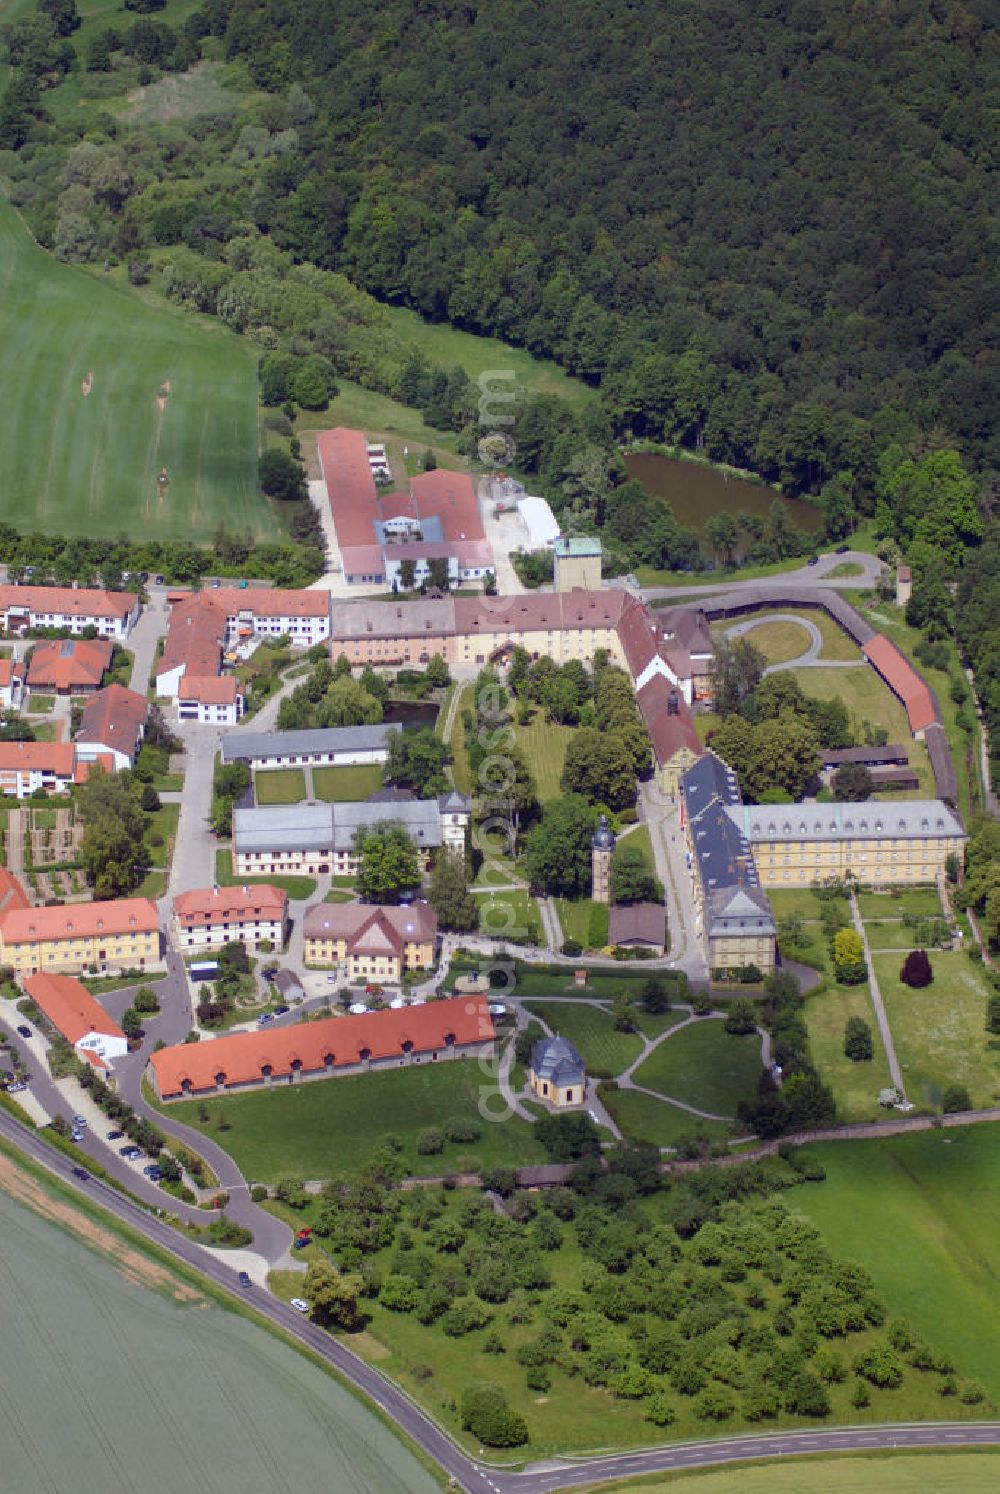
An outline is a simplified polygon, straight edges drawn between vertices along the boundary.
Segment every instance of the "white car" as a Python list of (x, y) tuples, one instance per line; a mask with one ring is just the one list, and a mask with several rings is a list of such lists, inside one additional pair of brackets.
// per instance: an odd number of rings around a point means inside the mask
[(298, 1311), (302, 1313), (308, 1313), (310, 1310), (310, 1305), (306, 1300), (300, 1297), (293, 1297), (290, 1301), (290, 1305)]

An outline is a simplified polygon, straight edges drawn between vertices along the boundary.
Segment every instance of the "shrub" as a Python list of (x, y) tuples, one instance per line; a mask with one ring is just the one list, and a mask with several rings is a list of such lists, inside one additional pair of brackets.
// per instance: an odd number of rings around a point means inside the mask
[(528, 1440), (528, 1430), (524, 1419), (510, 1408), (503, 1392), (498, 1386), (486, 1383), (469, 1386), (463, 1394), (461, 1405), (461, 1418), (463, 1427), (470, 1431), (485, 1445), (491, 1447), (510, 1447), (522, 1445)]
[(747, 1035), (752, 1033), (756, 1030), (757, 1022), (756, 1010), (751, 1002), (745, 999), (739, 999), (732, 1002), (728, 1009), (724, 1025), (726, 1032), (733, 1035)]
[(877, 1343), (855, 1356), (853, 1363), (854, 1371), (872, 1384), (881, 1388), (897, 1388), (903, 1381), (903, 1366), (895, 1350), (887, 1343)]
[(444, 1134), (440, 1129), (432, 1127), (425, 1129), (418, 1134), (416, 1141), (416, 1152), (421, 1155), (436, 1155), (443, 1151), (445, 1139)]
[(946, 1114), (957, 1113), (973, 1109), (971, 1098), (967, 1089), (960, 1085), (951, 1085), (945, 1089), (942, 1099), (942, 1111)]
[(933, 977), (932, 967), (929, 958), (924, 950), (920, 949), (911, 951), (906, 957), (900, 971), (900, 978), (903, 983), (915, 989), (925, 988), (932, 983)]
[(379, 1297), (383, 1305), (392, 1311), (403, 1312), (411, 1312), (416, 1308), (420, 1297), (420, 1290), (412, 1277), (399, 1274), (390, 1274), (382, 1284)]
[(481, 1127), (474, 1121), (463, 1118), (453, 1118), (446, 1121), (444, 1125), (445, 1135), (449, 1141), (457, 1143), (471, 1143), (477, 1141), (481, 1135)]
[(873, 1060), (873, 1039), (870, 1027), (861, 1017), (849, 1017), (845, 1025), (843, 1052), (853, 1062), (869, 1061)]

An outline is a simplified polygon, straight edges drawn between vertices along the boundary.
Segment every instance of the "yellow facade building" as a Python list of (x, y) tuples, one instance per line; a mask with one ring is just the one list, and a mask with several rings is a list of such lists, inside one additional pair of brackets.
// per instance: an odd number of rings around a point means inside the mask
[(554, 1108), (559, 1110), (584, 1105), (586, 1097), (586, 1074), (582, 1058), (573, 1045), (559, 1034), (540, 1039), (533, 1044), (528, 1071), (529, 1088), (535, 1096)]
[(933, 882), (945, 873), (949, 856), (962, 856), (966, 837), (963, 826), (955, 813), (941, 800), (865, 801), (861, 802), (780, 806), (735, 806), (727, 812), (751, 846), (760, 881), (764, 887), (806, 886), (831, 879), (851, 879), (874, 886)]
[(397, 984), (405, 971), (429, 970), (434, 964), (438, 920), (428, 903), (420, 901), (408, 906), (377, 906), (359, 903), (343, 904), (316, 904), (307, 909), (303, 924), (305, 965), (315, 968), (333, 968), (344, 966), (347, 980), (376, 984)]
[(0, 961), (13, 967), (17, 975), (30, 975), (41, 971), (74, 972), (90, 969), (102, 972), (111, 968), (146, 969), (160, 962), (160, 935), (156, 907), (150, 899), (134, 898), (117, 901), (83, 903), (60, 907), (12, 908), (0, 917)]

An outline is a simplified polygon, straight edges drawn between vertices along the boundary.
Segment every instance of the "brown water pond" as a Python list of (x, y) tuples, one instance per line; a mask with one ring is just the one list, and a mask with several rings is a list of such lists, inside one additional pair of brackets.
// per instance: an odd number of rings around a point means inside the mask
[(821, 514), (816, 507), (800, 499), (781, 496), (769, 487), (752, 483), (708, 466), (679, 460), (655, 453), (633, 453), (625, 457), (625, 465), (630, 477), (642, 482), (648, 492), (667, 499), (679, 524), (701, 531), (709, 518), (723, 510), (735, 514), (742, 510), (766, 519), (773, 501), (779, 497), (792, 524), (809, 533), (816, 533), (822, 526)]

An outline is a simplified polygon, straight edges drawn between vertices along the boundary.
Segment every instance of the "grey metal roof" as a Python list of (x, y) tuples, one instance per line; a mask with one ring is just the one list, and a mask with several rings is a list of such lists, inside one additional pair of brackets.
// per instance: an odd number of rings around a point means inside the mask
[(615, 834), (610, 828), (607, 815), (601, 814), (597, 828), (592, 837), (592, 845), (595, 850), (613, 850), (616, 842)]
[(387, 745), (387, 736), (402, 730), (399, 724), (380, 723), (376, 725), (364, 725), (338, 728), (308, 729), (279, 732), (236, 732), (222, 736), (221, 749), (223, 762), (258, 759), (276, 756), (331, 754), (341, 752), (374, 751)]
[(716, 754), (707, 751), (681, 778), (681, 791), (704, 899), (706, 928), (710, 936), (745, 932), (773, 935), (775, 928), (770, 903), (760, 884), (750, 843), (737, 816), (744, 812), (736, 776)]
[(941, 800), (867, 800), (862, 802), (730, 807), (726, 810), (733, 823), (751, 842), (824, 841), (859, 838), (916, 839), (959, 836), (965, 834), (961, 822), (952, 810)]
[(446, 813), (471, 812), (471, 801), (469, 797), (455, 790), (451, 790), (440, 795), (437, 802), (442, 812)]
[(441, 812), (437, 800), (389, 803), (358, 802), (236, 808), (233, 818), (234, 848), (241, 853), (271, 851), (351, 851), (356, 831), (386, 821), (402, 825), (419, 848), (436, 848), (442, 844)]
[(585, 1066), (579, 1053), (567, 1039), (558, 1035), (537, 1040), (532, 1047), (530, 1067), (538, 1078), (558, 1085), (564, 1085), (583, 1082), (585, 1075)]

